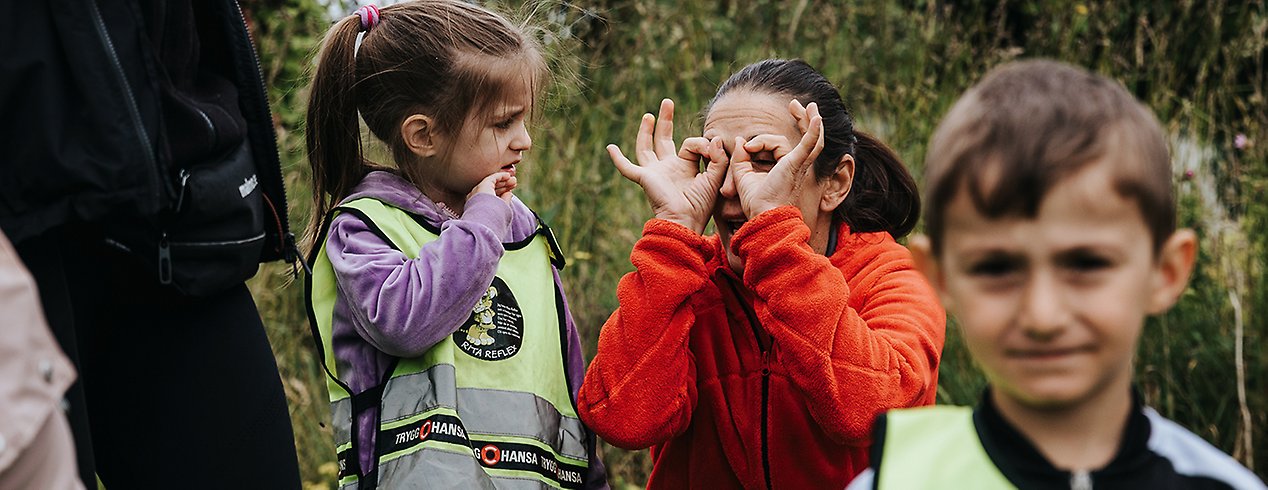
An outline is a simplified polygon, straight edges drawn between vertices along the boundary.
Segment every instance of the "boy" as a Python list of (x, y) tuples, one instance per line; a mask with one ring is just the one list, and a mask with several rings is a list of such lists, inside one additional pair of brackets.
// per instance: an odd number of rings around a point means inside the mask
[(1253, 474), (1195, 435), (1144, 406), (1132, 386), (1132, 358), (1147, 315), (1164, 313), (1184, 290), (1195, 259), (1196, 239), (1191, 230), (1177, 230), (1168, 149), (1158, 121), (1120, 85), (1084, 70), (1051, 61), (1025, 61), (997, 68), (957, 101), (932, 138), (926, 166), (928, 238), (911, 242), (918, 262), (938, 291), (946, 309), (958, 318), (968, 349), (991, 383), (977, 408), (941, 407), (892, 411), (877, 421), (870, 467), (849, 488), (1266, 488)]

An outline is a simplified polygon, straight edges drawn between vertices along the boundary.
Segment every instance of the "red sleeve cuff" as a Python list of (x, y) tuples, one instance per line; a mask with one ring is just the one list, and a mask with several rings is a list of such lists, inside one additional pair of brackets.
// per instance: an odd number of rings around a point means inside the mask
[(667, 238), (679, 242), (695, 251), (703, 258), (707, 258), (711, 253), (707, 240), (702, 236), (679, 224), (666, 220), (653, 218), (646, 223), (643, 230), (643, 237), (658, 237)]
[(781, 239), (793, 234), (799, 226), (805, 228), (799, 208), (789, 205), (769, 210), (760, 214), (747, 222), (736, 232), (731, 241), (731, 246), (741, 258), (745, 258), (758, 248), (771, 246)]

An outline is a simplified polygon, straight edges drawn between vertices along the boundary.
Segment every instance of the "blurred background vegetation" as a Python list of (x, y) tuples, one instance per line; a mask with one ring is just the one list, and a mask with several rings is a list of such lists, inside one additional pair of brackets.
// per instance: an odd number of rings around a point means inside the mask
[[(1265, 99), (1268, 27), (1266, 2), (1117, 0), (1096, 2), (979, 0), (898, 2), (729, 0), (582, 0), (496, 6), (532, 23), (553, 58), (555, 82), (533, 129), (535, 139), (517, 194), (552, 224), (569, 258), (563, 276), (588, 357), (593, 356), (599, 328), (616, 305), (614, 289), (620, 275), (632, 269), (627, 256), (650, 212), (638, 187), (618, 177), (603, 150), (608, 142), (630, 147), (641, 113), (653, 111), (664, 96), (678, 102), (678, 136), (700, 132), (698, 113), (721, 81), (747, 63), (770, 57), (803, 57), (838, 85), (864, 129), (877, 134), (899, 151), (915, 175), (920, 176), (928, 136), (954, 99), (992, 66), (1017, 58), (1049, 57), (1081, 65), (1119, 80), (1157, 113), (1171, 136), (1182, 224), (1200, 232), (1201, 252), (1194, 280), (1177, 308), (1148, 324), (1137, 360), (1139, 386), (1150, 404), (1221, 448), (1264, 477), (1268, 472), (1268, 285), (1264, 262), (1268, 254), (1268, 103)], [(293, 229), (300, 230), (307, 217), (308, 174), (303, 147), (305, 89), (314, 51), (334, 13), (352, 12), (353, 2), (334, 0), (243, 0), (270, 90), (290, 197)], [(303, 476), (309, 488), (332, 488), (335, 473), (324, 384), (303, 310), (302, 282), (289, 279), (290, 267), (270, 264), (251, 282), (279, 362), (290, 405)], [(952, 321), (940, 375), (939, 403), (974, 404), (983, 380), (970, 361)], [(642, 487), (651, 468), (645, 451), (628, 452), (607, 445), (601, 449), (614, 487)]]

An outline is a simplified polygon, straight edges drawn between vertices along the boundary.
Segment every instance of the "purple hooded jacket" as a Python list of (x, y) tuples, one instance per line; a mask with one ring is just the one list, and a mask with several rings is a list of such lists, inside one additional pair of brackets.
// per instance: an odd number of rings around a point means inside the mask
[[(538, 223), (532, 211), (516, 198), (509, 206), (497, 196), (481, 194), (468, 200), (461, 218), (451, 219), (413, 185), (393, 173), (378, 171), (369, 173), (343, 202), (370, 197), (419, 216), (441, 227), (440, 239), (424, 245), (413, 261), (379, 238), (362, 220), (350, 214), (341, 214), (332, 220), (326, 241), (326, 253), (332, 264), (338, 290), (333, 312), (332, 348), (341, 380), (356, 393), (372, 387), (384, 376), (394, 357), (417, 357), (456, 331), (465, 321), (493, 278), (503, 252), (502, 243), (522, 240), (535, 232)], [(571, 394), (574, 404), (584, 371), (579, 337), (565, 297), (563, 302), (568, 337), (565, 365)], [(372, 409), (358, 418), (362, 468), (370, 468), (375, 444), (377, 409)], [(587, 488), (607, 488), (605, 470), (591, 446)], [(557, 269), (554, 273), (556, 286), (562, 288)]]

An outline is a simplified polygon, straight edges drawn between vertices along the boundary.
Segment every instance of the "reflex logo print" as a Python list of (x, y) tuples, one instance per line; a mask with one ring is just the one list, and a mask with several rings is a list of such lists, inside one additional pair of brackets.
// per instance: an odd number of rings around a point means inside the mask
[(523, 315), (514, 296), (505, 282), (498, 277), (494, 277), (493, 281), (476, 305), (467, 321), (453, 334), (453, 341), (464, 352), (471, 356), (482, 360), (495, 361), (509, 358), (518, 353), (522, 346), (524, 327)]

